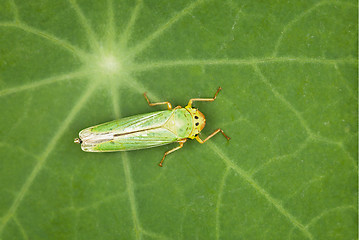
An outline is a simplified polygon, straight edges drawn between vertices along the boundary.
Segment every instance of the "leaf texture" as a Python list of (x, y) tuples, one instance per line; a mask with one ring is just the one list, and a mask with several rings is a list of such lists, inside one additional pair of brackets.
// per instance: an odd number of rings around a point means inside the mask
[[(0, 239), (7, 239), (314, 239), (357, 239), (358, 115), (357, 107), (358, 51), (357, 1), (238, 1), (234, 0), (218, 1), (201, 0), (177, 1), (112, 0), (102, 1), (86, 0), (33, 1), (3, 0), (0, 4), (0, 119)], [(232, 138), (229, 142), (219, 134), (204, 144), (188, 140), (183, 148), (167, 157), (163, 169), (157, 166), (164, 153), (178, 144), (136, 151), (116, 153), (84, 153), (72, 142), (81, 129), (118, 118), (160, 110), (166, 107), (149, 107), (142, 95), (145, 91), (152, 101), (170, 101), (173, 106), (185, 106), (190, 98), (211, 97), (220, 85), (223, 89), (213, 103), (198, 102), (194, 104), (207, 116), (207, 123), (201, 135), (203, 139), (219, 127)]]

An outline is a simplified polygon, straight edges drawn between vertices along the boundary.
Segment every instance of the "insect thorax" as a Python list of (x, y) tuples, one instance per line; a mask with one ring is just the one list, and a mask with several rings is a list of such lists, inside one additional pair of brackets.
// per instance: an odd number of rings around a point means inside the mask
[(179, 139), (188, 138), (193, 130), (193, 126), (192, 117), (190, 113), (184, 108), (180, 108), (173, 110), (173, 112), (172, 116), (171, 116), (163, 127), (164, 127), (174, 133), (178, 138)]

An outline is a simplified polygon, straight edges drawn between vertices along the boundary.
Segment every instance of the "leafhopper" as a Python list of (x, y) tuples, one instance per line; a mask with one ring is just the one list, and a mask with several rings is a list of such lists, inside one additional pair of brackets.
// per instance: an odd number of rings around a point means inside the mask
[(160, 111), (132, 116), (90, 127), (80, 131), (79, 136), (73, 142), (81, 144), (82, 151), (91, 152), (107, 152), (135, 150), (154, 147), (176, 142), (180, 145), (164, 153), (165, 154), (159, 164), (162, 168), (165, 157), (169, 154), (183, 147), (184, 143), (189, 139), (196, 139), (201, 145), (218, 133), (221, 132), (226, 139), (230, 139), (220, 128), (216, 130), (206, 138), (202, 140), (199, 135), (205, 125), (206, 120), (204, 115), (197, 109), (192, 107), (193, 102), (200, 101), (211, 102), (215, 100), (222, 87), (219, 87), (213, 98), (193, 98), (189, 100), (188, 105), (184, 108), (178, 106), (172, 109), (170, 102), (165, 102), (151, 103), (145, 92), (144, 97), (150, 106), (167, 105), (168, 110)]

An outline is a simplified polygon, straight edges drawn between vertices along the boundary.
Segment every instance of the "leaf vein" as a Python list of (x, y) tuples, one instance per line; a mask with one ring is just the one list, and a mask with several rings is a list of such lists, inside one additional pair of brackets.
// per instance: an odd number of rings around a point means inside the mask
[(323, 217), (326, 215), (336, 211), (338, 211), (353, 210), (356, 214), (357, 212), (357, 208), (353, 205), (342, 205), (344, 206), (333, 207), (335, 208), (328, 209), (324, 211), (317, 216), (311, 219), (309, 223), (305, 226), (306, 229), (310, 228), (310, 226), (314, 224), (318, 221)]
[(98, 86), (95, 84), (91, 84), (89, 86), (73, 108), (72, 108), (70, 112), (62, 124), (55, 133), (49, 142), (44, 152), (39, 156), (39, 160), (30, 174), (26, 179), (19, 192), (8, 210), (3, 217), (0, 226), (0, 234), (2, 234), (4, 229), (8, 222), (15, 214), (22, 201), (26, 195), (30, 188), (33, 182), (46, 163), (46, 161), (49, 155), (55, 147), (57, 142), (63, 134), (69, 125), (76, 115), (80, 110), (84, 104), (89, 98), (96, 88)]
[(293, 63), (308, 64), (306, 63), (319, 64), (334, 65), (338, 63), (344, 63), (353, 64), (353, 65), (357, 64), (357, 60), (353, 58), (330, 59), (320, 58), (294, 57), (264, 57), (262, 58), (236, 59), (194, 59), (174, 60), (172, 61), (168, 60), (164, 61), (156, 61), (140, 63), (133, 63), (133, 66), (131, 66), (131, 71), (134, 72), (150, 71), (159, 68), (163, 68), (183, 66), (210, 65), (252, 65), (259, 64), (282, 63)]
[(136, 200), (134, 192), (134, 183), (132, 179), (129, 161), (128, 162), (127, 154), (126, 152), (122, 152), (122, 156), (125, 178), (126, 180), (127, 192), (129, 199), (130, 205), (133, 221), (134, 228), (136, 239), (141, 239), (142, 237), (142, 230), (138, 215)]
[(132, 49), (130, 51), (130, 56), (134, 56), (141, 52), (149, 46), (153, 40), (154, 40), (162, 34), (168, 29), (175, 23), (188, 14), (201, 3), (205, 0), (197, 0), (189, 5), (177, 14), (162, 25), (149, 36), (137, 45)]
[(271, 158), (267, 161), (249, 173), (253, 176), (255, 175), (269, 165), (273, 163), (275, 163), (284, 159), (290, 158), (291, 157), (295, 157), (305, 149), (308, 146), (309, 140), (312, 138), (308, 137), (307, 137), (303, 143), (299, 145), (299, 147), (294, 151), (290, 153), (274, 157)]
[(22, 235), (25, 240), (28, 240), (29, 239), (27, 234), (24, 228), (21, 223), (15, 215), (13, 219), (17, 226), (19, 228)]
[(79, 19), (81, 24), (83, 27), (87, 35), (89, 43), (93, 50), (97, 49), (101, 48), (100, 47), (95, 34), (91, 26), (89, 21), (84, 14), (81, 9), (78, 5), (76, 1), (77, 0), (69, 0), (70, 3), (72, 8), (76, 11), (75, 12)]
[(212, 143), (208, 142), (207, 145), (223, 160), (226, 165), (238, 173), (241, 178), (247, 182), (261, 195), (285, 217), (287, 218), (290, 223), (304, 233), (306, 237), (310, 238), (308, 239), (313, 239), (312, 234), (307, 230), (303, 224), (299, 222), (296, 218), (285, 209), (279, 201), (274, 198), (255, 181), (250, 175), (250, 174), (245, 171), (238, 166), (233, 162), (217, 147)]
[(109, 49), (114, 50), (114, 44), (116, 33), (115, 26), (115, 22), (113, 8), (113, 0), (107, 0), (107, 22), (108, 22), (106, 34), (107, 45), (109, 46)]
[[(277, 56), (280, 45), (283, 39), (285, 34), (289, 31), (291, 27), (303, 18), (308, 15), (314, 11), (318, 8), (324, 5), (337, 4), (349, 5), (346, 3), (342, 1), (320, 1), (308, 9), (296, 16), (289, 22), (285, 25), (275, 45), (274, 50), (272, 56), (275, 57)], [(350, 5), (352, 5), (352, 4), (348, 4)], [(356, 7), (358, 6), (353, 6)]]
[(217, 199), (216, 210), (216, 225), (215, 230), (216, 234), (216, 238), (217, 240), (220, 239), (220, 210), (222, 199), (224, 189), (226, 182), (226, 180), (229, 174), (231, 168), (227, 165), (227, 167), (224, 173), (220, 182), (220, 186)]
[(17, 4), (16, 6), (15, 0), (10, 0), (10, 3), (13, 10), (14, 15), (14, 19), (16, 23), (19, 23), (20, 21), (20, 19)]
[(143, 0), (137, 0), (136, 5), (133, 11), (132, 12), (130, 19), (120, 39), (120, 45), (122, 45), (125, 49), (127, 46), (128, 42), (131, 38), (131, 37), (134, 27), (138, 14), (143, 4)]
[[(124, 171), (126, 186), (126, 190), (130, 204), (131, 214), (132, 212), (132, 218), (135, 234), (136, 239), (141, 239), (143, 230), (142, 229), (138, 215), (136, 200), (134, 192), (134, 188), (135, 188), (131, 173), (130, 164), (128, 160), (127, 154), (126, 152), (122, 152), (123, 169)], [(120, 111), (118, 103), (118, 95), (116, 91), (117, 90), (112, 90), (111, 94), (114, 113), (117, 119), (118, 118), (120, 117)]]
[(0, 91), (0, 97), (16, 93), (23, 91), (29, 90), (50, 84), (63, 81), (85, 76), (91, 74), (87, 71), (78, 71), (76, 72), (72, 72), (56, 76), (54, 76), (33, 82), (29, 84), (24, 85), (11, 88), (4, 89)]
[(48, 33), (37, 29), (23, 23), (4, 22), (0, 22), (0, 26), (5, 27), (17, 28), (24, 31), (38, 36), (50, 41), (59, 46), (62, 47), (70, 52), (79, 58), (83, 60), (86, 59), (87, 55), (85, 52), (73, 45), (66, 41)]
[(283, 103), (288, 109), (294, 113), (294, 114), (298, 119), (300, 123), (303, 127), (309, 136), (313, 136), (313, 134), (307, 123), (300, 112), (288, 101), (281, 95), (267, 79), (263, 74), (260, 69), (257, 65), (254, 65), (253, 67), (255, 72), (260, 78), (263, 83), (272, 91), (273, 95)]

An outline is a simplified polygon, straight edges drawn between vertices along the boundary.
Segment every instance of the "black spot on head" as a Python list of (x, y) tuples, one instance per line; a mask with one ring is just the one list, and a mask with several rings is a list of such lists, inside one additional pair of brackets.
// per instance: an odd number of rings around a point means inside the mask
[(199, 136), (197, 135), (199, 134), (195, 134), (195, 137)]
[(195, 119), (198, 119), (200, 117), (196, 116), (195, 115)]
[(198, 122), (194, 125), (198, 126), (199, 124), (199, 122)]

